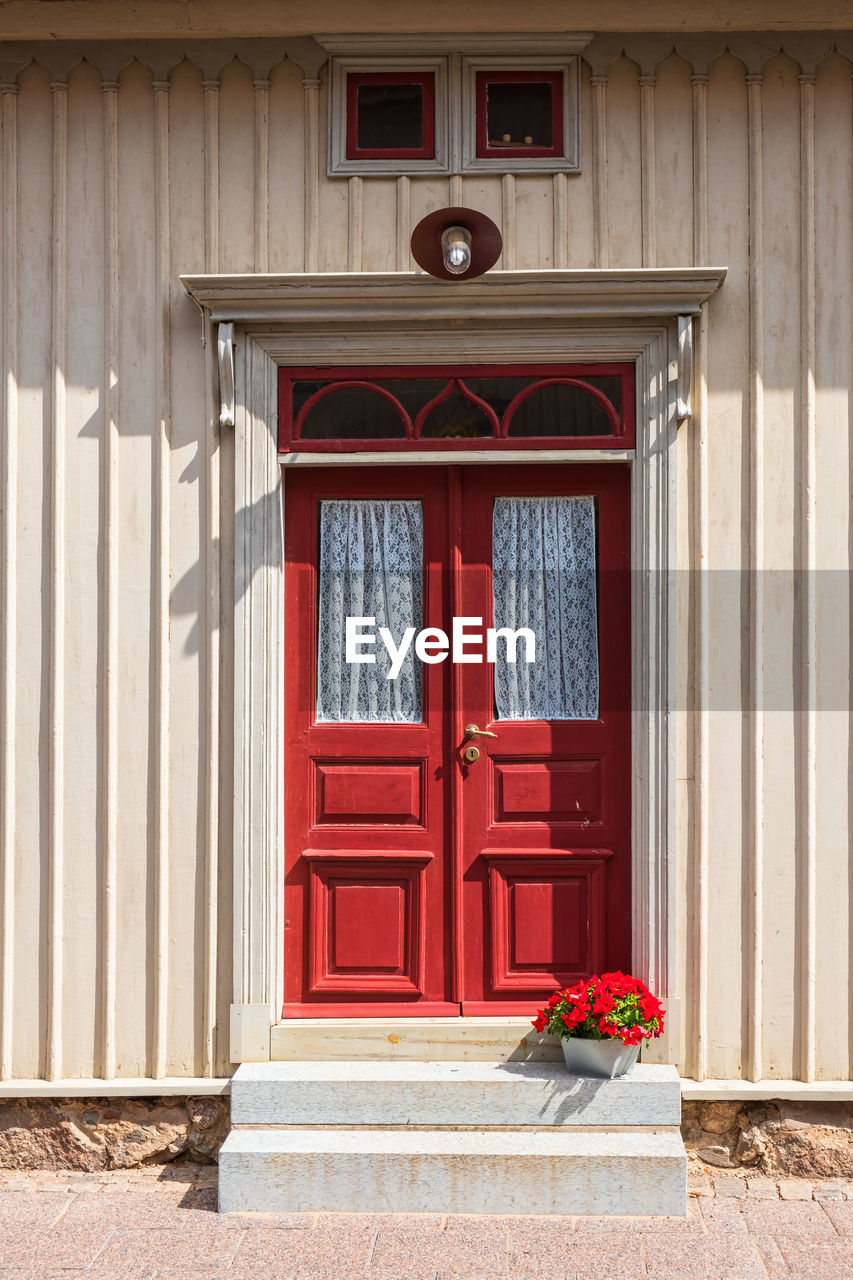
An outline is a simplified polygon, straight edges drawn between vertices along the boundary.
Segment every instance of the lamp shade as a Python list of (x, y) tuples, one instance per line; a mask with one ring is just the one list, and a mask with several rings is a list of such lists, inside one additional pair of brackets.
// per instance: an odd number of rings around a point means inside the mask
[[(458, 282), (478, 276), (486, 272), (495, 264), (502, 250), (502, 238), (499, 228), (488, 216), (477, 210), (464, 207), (449, 207), (436, 210), (424, 217), (415, 227), (411, 237), (411, 249), (414, 259), (426, 272), (438, 278)], [(462, 274), (451, 272), (445, 264), (442, 235), (445, 230), (455, 226), (466, 228), (471, 237), (471, 264)]]

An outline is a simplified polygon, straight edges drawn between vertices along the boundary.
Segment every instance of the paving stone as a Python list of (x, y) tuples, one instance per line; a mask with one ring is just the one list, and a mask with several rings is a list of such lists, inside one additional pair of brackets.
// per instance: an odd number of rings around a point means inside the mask
[(817, 1183), (814, 1188), (814, 1198), (817, 1200), (843, 1200), (849, 1192), (849, 1188), (847, 1184), (835, 1183)]
[[(0, 1266), (0, 1280), (84, 1280), (150, 1280), (154, 1280), (161, 1275), (159, 1269), (147, 1264), (126, 1263), (118, 1276), (114, 1270), (104, 1270), (98, 1265), (86, 1269), (72, 1268), (52, 1269), (52, 1263), (48, 1262), (33, 1269), (5, 1269)], [(230, 1280), (230, 1273), (219, 1272), (220, 1277), (227, 1274)]]
[(368, 1275), (383, 1271), (394, 1272), (402, 1279), (420, 1280), (425, 1268), (443, 1271), (456, 1269), (467, 1274), (492, 1276), (506, 1269), (508, 1253), (508, 1232), (505, 1218), (499, 1225), (478, 1225), (476, 1220), (466, 1218), (443, 1230), (438, 1219), (432, 1219), (422, 1224), (399, 1221), (380, 1225), (369, 1258)]
[(736, 1198), (744, 1198), (746, 1195), (746, 1189), (745, 1180), (734, 1177), (728, 1178), (714, 1178), (714, 1185), (715, 1195)]
[(545, 1227), (540, 1227), (532, 1234), (511, 1227), (509, 1233), (509, 1274), (515, 1277), (553, 1277), (560, 1274), (586, 1273), (590, 1267), (606, 1263), (606, 1272), (588, 1271), (591, 1276), (603, 1275), (622, 1278), (644, 1276), (655, 1273), (647, 1268), (647, 1258), (653, 1256), (654, 1250), (643, 1236), (631, 1236), (625, 1233), (615, 1234), (604, 1241), (604, 1236), (576, 1233), (558, 1233), (554, 1239)]
[(7, 1224), (26, 1225), (32, 1227), (48, 1227), (59, 1220), (68, 1210), (74, 1201), (67, 1193), (57, 1192), (37, 1192), (29, 1190), (25, 1193), (16, 1192), (7, 1196), (0, 1193), (0, 1226)]
[(798, 1200), (811, 1201), (813, 1188), (811, 1181), (804, 1179), (784, 1179), (779, 1181), (779, 1190), (781, 1199), (789, 1201)]
[(627, 1216), (606, 1215), (598, 1216), (579, 1216), (575, 1221), (575, 1228), (578, 1234), (599, 1233), (627, 1233), (633, 1235), (640, 1233), (695, 1234), (704, 1230), (701, 1214), (697, 1201), (694, 1199), (687, 1202), (687, 1212), (685, 1216), (647, 1216), (643, 1215)]
[(771, 1200), (778, 1200), (779, 1196), (777, 1185), (772, 1179), (766, 1178), (752, 1178), (747, 1180), (747, 1194), (749, 1198)]
[(836, 1236), (835, 1228), (820, 1204), (805, 1202), (771, 1202), (747, 1201), (742, 1207), (743, 1216), (750, 1233), (756, 1236), (788, 1237), (802, 1235), (810, 1236), (816, 1239)]
[(764, 1266), (768, 1280), (788, 1280), (791, 1274), (777, 1241), (768, 1237), (759, 1238), (751, 1237), (752, 1242), (760, 1257)]
[(215, 1266), (229, 1266), (243, 1237), (238, 1233), (222, 1232), (193, 1229), (143, 1229), (135, 1228), (122, 1231), (114, 1236), (98, 1260), (98, 1264), (105, 1270), (112, 1268), (115, 1277), (123, 1276), (125, 1268), (131, 1264), (149, 1264), (155, 1267), (162, 1266), (164, 1262), (174, 1269), (200, 1268)]
[(822, 1203), (820, 1207), (839, 1235), (849, 1239), (853, 1238), (853, 1201), (849, 1200), (845, 1202), (831, 1201)]
[(853, 1243), (847, 1240), (824, 1241), (803, 1239), (798, 1241), (780, 1240), (779, 1247), (791, 1274), (797, 1280), (845, 1280), (853, 1275)]
[(648, 1265), (648, 1274), (658, 1280), (768, 1280), (759, 1252), (748, 1238), (733, 1240), (722, 1238), (697, 1237), (692, 1239), (672, 1236), (657, 1242), (657, 1250), (646, 1240), (646, 1254)]
[(322, 1272), (325, 1267), (331, 1271), (346, 1267), (350, 1268), (350, 1275), (361, 1275), (367, 1266), (377, 1230), (375, 1220), (370, 1226), (353, 1226), (351, 1232), (318, 1230), (293, 1232), (266, 1228), (247, 1231), (239, 1235), (229, 1232), (218, 1233), (219, 1240), (232, 1233), (241, 1242), (234, 1261), (235, 1268), (249, 1271), (253, 1268), (266, 1279), (269, 1266)]
[(117, 1194), (105, 1190), (98, 1198), (75, 1196), (62, 1221), (67, 1230), (78, 1223), (82, 1226), (100, 1223), (105, 1227), (121, 1229), (178, 1229), (206, 1223), (210, 1215), (197, 1212), (171, 1197), (130, 1196), (121, 1192)]
[(212, 1213), (209, 1218), (216, 1229), (225, 1230), (239, 1229), (248, 1231), (266, 1229), (304, 1231), (316, 1229), (320, 1214), (288, 1213), (284, 1214), (266, 1213), (244, 1213), (220, 1214)]
[(0, 1231), (0, 1258), (6, 1267), (30, 1268), (36, 1273), (46, 1269), (62, 1270), (69, 1268), (82, 1269), (98, 1261), (105, 1244), (114, 1236), (112, 1230), (101, 1225), (96, 1227), (76, 1227), (64, 1233), (60, 1226), (48, 1230), (14, 1227), (7, 1223), (4, 1229)]

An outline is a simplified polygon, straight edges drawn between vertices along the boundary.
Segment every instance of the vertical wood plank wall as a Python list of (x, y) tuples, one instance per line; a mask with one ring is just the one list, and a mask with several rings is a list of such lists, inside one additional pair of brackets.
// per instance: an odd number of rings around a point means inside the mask
[(613, 39), (582, 63), (582, 172), (576, 176), (326, 177), (327, 71), (283, 61), (248, 66), (223, 45), (219, 58), (114, 66), (57, 56), (0, 78), (3, 386), (0, 396), (0, 928), (0, 1072), (3, 1078), (205, 1075), (227, 1072), (227, 1011), (231, 996), (229, 756), (232, 442), (218, 426), (211, 335), (176, 281), (181, 272), (408, 270), (410, 229), (427, 210), (449, 201), (485, 209), (505, 230), (504, 268), (726, 265), (729, 275), (698, 327), (697, 416), (679, 431), (679, 969), (685, 1013), (683, 1073), (713, 1078), (850, 1079), (853, 1011), (844, 993), (853, 970), (850, 781), (851, 364), (853, 357), (853, 111), (849, 50), (805, 55), (734, 40), (716, 54), (635, 55)]

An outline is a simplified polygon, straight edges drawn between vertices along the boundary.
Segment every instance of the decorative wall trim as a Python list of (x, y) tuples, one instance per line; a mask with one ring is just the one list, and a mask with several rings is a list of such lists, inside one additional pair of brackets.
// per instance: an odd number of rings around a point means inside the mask
[(185, 59), (213, 78), (235, 58), (247, 65), (257, 80), (267, 80), (273, 68), (287, 60), (300, 67), (307, 78), (315, 78), (330, 55), (381, 56), (412, 54), (473, 54), (556, 57), (580, 52), (595, 75), (606, 75), (609, 65), (624, 54), (640, 68), (643, 75), (653, 75), (658, 64), (674, 53), (686, 60), (694, 74), (705, 74), (713, 61), (728, 52), (742, 61), (749, 71), (760, 74), (768, 62), (783, 52), (796, 62), (803, 73), (813, 74), (825, 57), (836, 51), (853, 62), (853, 31), (802, 31), (630, 33), (592, 35), (588, 33), (392, 33), (332, 34), (284, 39), (179, 39), (115, 41), (11, 41), (0, 44), (0, 79), (10, 82), (34, 60), (60, 79), (84, 59), (112, 81), (134, 60), (148, 68), (157, 79), (164, 79)]
[(0, 662), (2, 669), (0, 708), (0, 929), (0, 1077), (11, 1075), (14, 999), (15, 921), (16, 795), (15, 755), (17, 674), (17, 619), (18, 409), (17, 380), (19, 376), (18, 271), (19, 236), (18, 213), (18, 86), (0, 81), (0, 108), (3, 149), (2, 163), (3, 203), (2, 262), (4, 289), (2, 322), (5, 386), (0, 396), (3, 486), (0, 501)]
[[(414, 276), (181, 277), (186, 288), (214, 321), (250, 325), (240, 337), (236, 367), (235, 568), (236, 627), (235, 648), (234, 1006), (263, 1005), (270, 1022), (281, 1005), (284, 768), (281, 683), (285, 658), (282, 615), (285, 473), (276, 456), (277, 367), (281, 364), (329, 362), (401, 364), (422, 361), (427, 331), (431, 360), (632, 360), (637, 368), (637, 441), (632, 483), (633, 613), (634, 777), (642, 781), (633, 796), (634, 966), (647, 982), (668, 996), (671, 1032), (660, 1052), (671, 1058), (680, 1056), (680, 1003), (676, 985), (675, 924), (675, 591), (675, 442), (677, 426), (677, 315), (695, 313), (723, 279), (724, 270), (704, 271), (612, 273), (578, 272), (498, 273), (458, 289)], [(232, 1053), (238, 1061), (243, 1035), (234, 1035)]]
[(221, 405), (219, 418), (220, 426), (231, 427), (235, 426), (234, 385), (234, 323), (219, 323), (217, 334), (217, 340), (220, 398)]
[(679, 315), (677, 332), (678, 390), (677, 415), (679, 423), (691, 417), (691, 392), (693, 365), (693, 320), (691, 316)]
[(748, 681), (748, 804), (745, 842), (748, 864), (745, 885), (750, 926), (747, 936), (748, 988), (749, 992), (746, 1076), (755, 1082), (763, 1078), (763, 1042), (764, 864), (764, 716), (765, 694), (764, 637), (764, 357), (763, 148), (762, 75), (752, 72), (747, 73), (749, 198), (749, 482), (749, 600)]
[(188, 1077), (129, 1077), (106, 1080), (98, 1078), (84, 1077), (46, 1081), (42, 1079), (16, 1079), (3, 1082), (0, 1086), (0, 1099), (14, 1098), (151, 1097), (190, 1097), (231, 1094), (231, 1077)]
[(50, 714), (48, 768), (50, 805), (49, 815), (48, 913), (53, 944), (49, 952), (46, 990), (47, 1036), (45, 1075), (49, 1080), (61, 1075), (63, 1040), (63, 971), (65, 819), (65, 745), (64, 722), (65, 690), (65, 616), (66, 548), (65, 506), (67, 421), (66, 410), (67, 327), (68, 171), (68, 84), (63, 78), (51, 81), (53, 116), (52, 160), (51, 365), (53, 372), (50, 396), (50, 559), (49, 696)]
[[(693, 1073), (700, 1081), (707, 1075), (709, 967), (708, 919), (709, 909), (710, 813), (709, 784), (710, 771), (709, 664), (709, 579), (710, 557), (709, 472), (707, 441), (708, 400), (707, 372), (708, 356), (708, 314), (705, 308), (696, 321), (696, 382), (692, 435), (695, 453), (693, 504), (695, 513), (696, 533), (693, 572), (696, 585), (696, 617), (694, 635), (696, 678), (696, 709), (693, 747), (695, 824), (692, 908), (694, 924), (688, 964), (692, 981), (692, 1022), (687, 1040), (693, 1044)], [(708, 255), (708, 164), (708, 75), (696, 74), (691, 78), (692, 96), (693, 168), (693, 261), (702, 262)]]
[(853, 1081), (802, 1082), (798, 1080), (772, 1079), (755, 1082), (742, 1079), (714, 1080), (698, 1080), (683, 1076), (680, 1081), (682, 1101), (747, 1101), (778, 1100), (809, 1102), (853, 1102)]
[(592, 33), (562, 32), (539, 34), (529, 32), (421, 33), (400, 32), (392, 33), (335, 33), (315, 35), (317, 42), (331, 54), (370, 55), (401, 55), (415, 48), (421, 53), (440, 54), (450, 51), (467, 54), (509, 55), (523, 57), (534, 55), (558, 56), (582, 51), (593, 37)]

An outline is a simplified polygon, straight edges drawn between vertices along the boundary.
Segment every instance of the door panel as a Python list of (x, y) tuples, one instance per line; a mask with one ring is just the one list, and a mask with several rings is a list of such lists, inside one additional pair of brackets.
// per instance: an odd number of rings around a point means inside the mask
[[(492, 667), (486, 664), (463, 668), (462, 685), (466, 720), (497, 736), (476, 739), (481, 757), (471, 765), (462, 764), (463, 828), (464, 1013), (526, 1012), (541, 995), (603, 967), (630, 967), (630, 543), (628, 471), (620, 467), (533, 467), (514, 470), (483, 466), (465, 494), (461, 539), (465, 550), (464, 613), (495, 622), (493, 592), (496, 517), (510, 497), (545, 499), (543, 522), (551, 548), (545, 574), (564, 577), (573, 550), (564, 546), (554, 559), (553, 498), (580, 499), (578, 509), (596, 557), (577, 559), (577, 570), (584, 578), (579, 592), (567, 581), (549, 583), (548, 620), (545, 641), (555, 634), (563, 652), (536, 656), (557, 671), (545, 700), (540, 690), (531, 700), (533, 714), (554, 706), (554, 718), (500, 718)], [(494, 581), (498, 604), (515, 567), (530, 597), (544, 541), (530, 533), (514, 541), (515, 565), (499, 564)], [(567, 602), (571, 597), (585, 616), (583, 627), (574, 627)], [(507, 556), (506, 538), (497, 551)]]
[[(285, 1016), (527, 1012), (554, 987), (603, 968), (630, 967), (630, 580), (629, 470), (625, 466), (562, 466), (321, 469), (288, 474), (286, 499), (286, 839)], [(453, 614), (513, 629), (535, 618), (538, 663), (510, 670), (499, 638), (497, 663), (476, 661), (486, 652), (471, 642), (466, 663), (409, 663), (395, 693), (380, 662), (342, 671), (342, 617), (352, 611), (371, 616), (387, 606), (401, 624), (452, 631)], [(422, 540), (422, 573), (418, 587), (411, 548)], [(471, 723), (495, 736), (468, 740), (462, 730)], [(480, 758), (468, 764), (463, 753), (475, 741)]]
[[(382, 649), (374, 649), (379, 661), (346, 669), (341, 620), (344, 614), (381, 617), (382, 597), (409, 626), (439, 625), (444, 617), (448, 539), (446, 476), (442, 471), (424, 476), (410, 470), (353, 468), (334, 473), (324, 470), (288, 476), (286, 495), (286, 570), (285, 989), (285, 1016), (373, 1015), (390, 1010), (422, 1014), (459, 1013), (447, 999), (449, 938), (446, 773), (445, 680), (442, 668), (410, 663), (399, 698), (388, 692)], [(411, 600), (389, 598), (409, 590), (407, 561), (400, 558), (399, 539), (422, 532), (422, 583)], [(397, 503), (397, 519), (372, 538), (362, 518), (345, 505), (370, 502)], [(329, 527), (345, 549), (330, 566)], [(378, 592), (370, 580), (374, 570), (391, 576)], [(318, 667), (323, 683), (318, 699)]]

